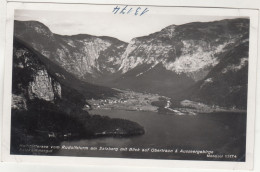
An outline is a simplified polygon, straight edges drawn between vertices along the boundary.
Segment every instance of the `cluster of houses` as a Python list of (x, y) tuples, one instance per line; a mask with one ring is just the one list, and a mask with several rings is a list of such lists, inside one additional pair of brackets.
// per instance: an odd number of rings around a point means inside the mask
[(106, 100), (101, 100), (97, 103), (98, 102), (94, 103), (93, 102), (93, 107), (97, 108), (101, 108), (99, 107), (110, 104), (126, 103), (127, 103), (127, 99), (104, 99)]

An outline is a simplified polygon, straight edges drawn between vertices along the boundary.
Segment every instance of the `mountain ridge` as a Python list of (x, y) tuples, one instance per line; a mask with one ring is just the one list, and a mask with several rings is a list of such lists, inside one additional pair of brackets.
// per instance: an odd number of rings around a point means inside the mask
[[(77, 56), (83, 56), (82, 55), (88, 58), (81, 57), (80, 59), (85, 65), (90, 67), (80, 67), (83, 69), (77, 70), (76, 66), (67, 68), (77, 76), (77, 72), (82, 73), (77, 77), (89, 79), (87, 78), (92, 75), (96, 78), (103, 74), (110, 72), (110, 74), (117, 73), (124, 73), (143, 63), (156, 63), (163, 62), (166, 69), (179, 73), (186, 73), (188, 75), (201, 69), (216, 65), (218, 62), (216, 58), (206, 58), (209, 56), (214, 56), (226, 47), (239, 39), (227, 34), (235, 32), (245, 35), (248, 33), (242, 29), (248, 25), (248, 19), (239, 18), (237, 19), (227, 19), (219, 21), (209, 22), (194, 22), (181, 25), (171, 25), (157, 32), (141, 37), (133, 38), (128, 44), (115, 38), (104, 36), (95, 36), (87, 34), (67, 35), (50, 34), (50, 37), (53, 35), (57, 37), (63, 38), (63, 43), (61, 50), (57, 47), (59, 51), (54, 54), (59, 57), (65, 59), (65, 61), (58, 62), (65, 66), (63, 63), (67, 63), (71, 61)], [(216, 39), (229, 39), (229, 42), (225, 41), (226, 45), (218, 43), (218, 41), (207, 43), (209, 35), (205, 39), (205, 30), (213, 37), (219, 37)], [(71, 49), (75, 44), (79, 47), (85, 46), (93, 52), (73, 50), (76, 53), (71, 55), (68, 51), (73, 51), (70, 49), (66, 51), (68, 44)], [(91, 39), (92, 43), (96, 41), (97, 45), (93, 48), (89, 47), (89, 41), (84, 45), (80, 45), (74, 42), (74, 39), (83, 40)], [(198, 62), (194, 62), (184, 55), (190, 56), (191, 54), (202, 57)], [(37, 41), (33, 40), (29, 40), (32, 42), (36, 42), (34, 46), (37, 49), (44, 55), (48, 56), (48, 51), (52, 51), (51, 49), (46, 51), (40, 50), (43, 48), (37, 48)], [(224, 32), (219, 35), (216, 35), (215, 30), (218, 29)], [(190, 46), (194, 46), (192, 52), (185, 52), (185, 48), (190, 50)], [(111, 52), (116, 51), (118, 47), (121, 47), (120, 53), (111, 53)], [(203, 35), (198, 41), (198, 36), (194, 39), (194, 35)], [(108, 55), (110, 53), (110, 57), (102, 58), (102, 54)], [(198, 80), (203, 78), (194, 76), (193, 79)], [(105, 65), (110, 60), (110, 67)], [(34, 23), (34, 21), (29, 21), (27, 25)], [(14, 33), (19, 32), (19, 25), (18, 28)], [(104, 39), (105, 42), (95, 40)], [(111, 43), (116, 46), (109, 49), (111, 47)], [(69, 59), (61, 56), (70, 56)], [(208, 60), (207, 64), (202, 63), (206, 60)], [(39, 24), (37, 21), (36, 23), (37, 28)], [(207, 47), (208, 45), (214, 48), (208, 48)], [(235, 26), (233, 25), (241, 25), (241, 27)], [(198, 48), (199, 44), (204, 44)], [(229, 22), (234, 24), (230, 26)], [(21, 33), (16, 35), (20, 37)], [(73, 40), (64, 40), (69, 38)], [(201, 63), (201, 66), (195, 66)], [(18, 24), (15, 24), (15, 29)], [(101, 53), (101, 58), (98, 57)], [(144, 60), (142, 56), (146, 57)], [(91, 61), (86, 59), (93, 59)], [(100, 63), (96, 61), (101, 61), (101, 65)], [(46, 29), (46, 26), (42, 27)], [(36, 29), (37, 31), (42, 29)], [(27, 35), (25, 34), (25, 39)], [(192, 37), (188, 39), (187, 37)], [(110, 69), (109, 71), (105, 69)]]
[[(26, 42), (37, 51), (79, 79), (87, 82), (105, 86), (144, 92), (149, 91), (153, 93), (159, 92), (172, 98), (176, 98), (181, 94), (186, 95), (186, 90), (190, 88), (196, 87), (195, 85), (206, 80), (208, 75), (225, 60), (224, 54), (230, 52), (237, 45), (241, 44), (249, 39), (249, 19), (243, 18), (227, 19), (218, 21), (206, 22), (194, 22), (181, 25), (171, 25), (164, 28), (157, 32), (145, 36), (134, 38), (128, 43), (119, 40), (108, 36), (94, 36), (86, 34), (70, 35), (61, 35), (50, 33), (49, 29), (45, 27), (40, 27), (39, 21), (33, 26), (34, 21), (28, 24), (22, 22), (16, 21), (14, 26), (15, 36)], [(248, 49), (245, 48), (242, 50), (247, 53)], [(247, 59), (243, 61), (247, 64)]]

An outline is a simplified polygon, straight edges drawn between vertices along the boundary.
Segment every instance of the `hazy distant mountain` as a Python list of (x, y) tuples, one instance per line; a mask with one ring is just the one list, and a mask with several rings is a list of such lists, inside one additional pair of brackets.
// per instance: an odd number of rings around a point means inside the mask
[[(204, 82), (211, 81), (214, 71), (228, 70), (226, 63), (227, 54), (233, 54), (234, 60), (229, 61), (230, 65), (236, 66), (240, 58), (235, 53), (235, 48), (243, 45), (249, 40), (249, 19), (244, 19), (240, 18), (209, 22), (197, 22), (180, 25), (171, 25), (155, 33), (145, 36), (131, 39), (130, 43), (126, 43), (114, 38), (108, 37), (101, 37), (86, 35), (65, 36), (54, 34), (43, 24), (35, 21), (25, 21), (27, 22), (15, 21), (14, 28), (15, 36), (26, 42), (37, 51), (50, 60), (78, 78), (82, 80), (108, 86), (157, 93), (174, 98), (187, 96), (190, 98), (207, 101), (212, 100), (210, 103), (221, 103), (221, 98), (207, 98), (206, 94), (212, 94), (211, 88), (198, 90), (194, 89)], [(219, 73), (217, 78), (221, 78), (218, 83), (218, 87), (224, 88), (235, 87), (235, 83), (229, 77), (246, 80), (247, 72), (248, 49), (243, 48), (241, 53), (245, 55), (241, 62), (245, 67), (243, 75), (237, 70), (233, 71), (232, 75), (226, 75), (226, 73)], [(242, 88), (246, 88), (246, 83), (241, 83)], [(221, 94), (226, 92), (215, 92)], [(246, 94), (241, 89), (241, 93)], [(216, 95), (217, 97), (222, 95)], [(228, 80), (225, 82), (221, 81)]]

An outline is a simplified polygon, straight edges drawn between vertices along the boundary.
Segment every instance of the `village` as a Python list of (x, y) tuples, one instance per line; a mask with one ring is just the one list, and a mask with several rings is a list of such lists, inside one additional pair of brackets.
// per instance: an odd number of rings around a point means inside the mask
[(120, 90), (120, 94), (116, 97), (112, 97), (104, 99), (93, 99), (87, 100), (91, 105), (91, 107), (89, 106), (85, 108), (94, 109), (115, 109), (119, 110), (136, 111), (150, 111), (157, 112), (158, 108), (157, 106), (152, 106), (152, 102), (158, 101), (161, 96), (157, 94), (143, 93), (136, 92), (128, 90)]

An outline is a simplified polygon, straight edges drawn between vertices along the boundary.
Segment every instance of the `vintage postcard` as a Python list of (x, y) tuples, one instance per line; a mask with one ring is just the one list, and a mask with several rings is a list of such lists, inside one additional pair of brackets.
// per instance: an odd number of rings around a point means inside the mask
[(133, 162), (160, 163), (173, 164), (177, 162), (199, 164), (223, 164), (223, 167), (234, 168), (234, 163), (242, 168), (252, 168), (255, 105), (257, 42), (258, 11), (246, 9), (215, 9), (165, 6), (82, 4), (32, 4), (8, 3), (8, 10), (5, 84), (4, 119), (3, 158), (8, 161), (17, 160), (22, 161), (37, 158), (48, 160), (64, 157), (63, 162), (72, 157), (87, 163), (89, 159), (98, 162), (99, 158), (109, 161), (120, 160)]

